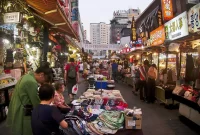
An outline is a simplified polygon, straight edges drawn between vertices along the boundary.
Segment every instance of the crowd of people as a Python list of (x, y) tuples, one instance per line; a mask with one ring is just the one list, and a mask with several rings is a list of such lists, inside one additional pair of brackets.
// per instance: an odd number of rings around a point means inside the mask
[(148, 103), (154, 103), (155, 101), (155, 90), (157, 75), (157, 68), (155, 64), (150, 65), (148, 60), (145, 60), (142, 65), (141, 63), (139, 66), (138, 61), (139, 60), (135, 60), (133, 63), (133, 65), (131, 67), (131, 72), (133, 79), (133, 92), (136, 96), (137, 95), (139, 91), (140, 95), (140, 100), (144, 101)]
[(52, 70), (49, 66), (49, 64), (46, 64), (38, 68), (35, 72), (31, 72), (22, 76), (20, 80), (17, 83), (9, 105), (7, 120), (7, 125), (10, 130), (12, 135), (52, 135), (52, 134), (56, 135), (60, 135), (59, 127), (66, 128), (71, 125), (64, 120), (64, 115), (62, 114), (67, 114), (71, 110), (72, 104), (66, 104), (65, 99), (63, 95), (64, 90), (67, 85), (69, 97), (72, 102), (72, 98), (73, 100), (72, 88), (74, 84), (78, 83), (79, 79), (79, 69), (73, 58), (71, 58), (69, 63), (65, 66), (64, 82), (59, 82), (53, 83), (52, 80), (53, 75)]
[[(83, 77), (88, 75), (88, 73), (99, 73), (103, 70), (107, 71), (107, 75), (108, 79), (112, 79), (118, 81), (118, 76), (123, 76), (123, 72), (127, 67), (124, 66), (124, 63), (113, 61), (100, 62), (96, 61), (92, 62), (75, 62), (73, 58), (71, 58), (69, 63), (65, 67), (64, 82), (58, 82), (53, 85), (52, 78), (53, 77), (52, 70), (49, 66), (49, 64), (46, 64), (38, 68), (35, 72), (31, 72), (22, 76), (16, 85), (12, 98), (10, 102), (7, 120), (7, 124), (10, 129), (13, 135), (38, 135), (51, 134), (60, 135), (59, 126), (66, 128), (72, 124), (65, 122), (63, 115), (69, 112), (72, 106), (69, 104), (65, 103), (65, 99), (63, 95), (66, 86), (67, 87), (70, 101), (72, 101), (74, 97), (72, 91), (72, 87), (78, 83), (79, 83), (80, 72)], [(155, 81), (157, 77), (157, 69), (155, 64), (150, 65), (148, 61), (144, 61), (143, 65), (139, 65), (137, 60), (135, 60), (131, 68), (132, 75), (133, 79), (133, 91), (135, 95), (140, 90), (140, 99), (149, 103), (153, 103), (155, 100)]]

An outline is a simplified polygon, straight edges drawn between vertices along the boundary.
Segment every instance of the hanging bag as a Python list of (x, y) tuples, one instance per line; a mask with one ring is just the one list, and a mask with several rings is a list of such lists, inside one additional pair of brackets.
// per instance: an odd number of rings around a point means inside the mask
[(72, 90), (72, 94), (75, 94), (76, 95), (78, 91), (78, 84), (77, 84), (73, 86)]

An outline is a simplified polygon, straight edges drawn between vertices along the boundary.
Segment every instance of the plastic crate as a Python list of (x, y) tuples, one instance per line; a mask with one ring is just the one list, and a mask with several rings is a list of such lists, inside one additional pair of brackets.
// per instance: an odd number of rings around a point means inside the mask
[(96, 81), (95, 84), (95, 88), (98, 89), (107, 89), (107, 83), (108, 85), (107, 81)]

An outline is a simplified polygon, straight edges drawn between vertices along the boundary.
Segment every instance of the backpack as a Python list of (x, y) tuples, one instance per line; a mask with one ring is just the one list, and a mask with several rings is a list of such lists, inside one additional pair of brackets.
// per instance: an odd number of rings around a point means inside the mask
[(76, 71), (76, 66), (74, 65), (70, 65), (70, 67), (68, 73), (68, 77), (73, 79), (76, 78), (76, 74), (77, 76)]

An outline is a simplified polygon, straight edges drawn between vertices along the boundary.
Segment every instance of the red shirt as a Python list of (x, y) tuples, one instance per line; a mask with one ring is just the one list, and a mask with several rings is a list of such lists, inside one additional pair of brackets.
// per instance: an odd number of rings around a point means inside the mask
[(71, 65), (76, 67), (76, 72), (80, 71), (79, 70), (78, 66), (74, 63), (69, 63), (71, 64), (67, 64), (65, 68), (66, 71), (69, 71)]

